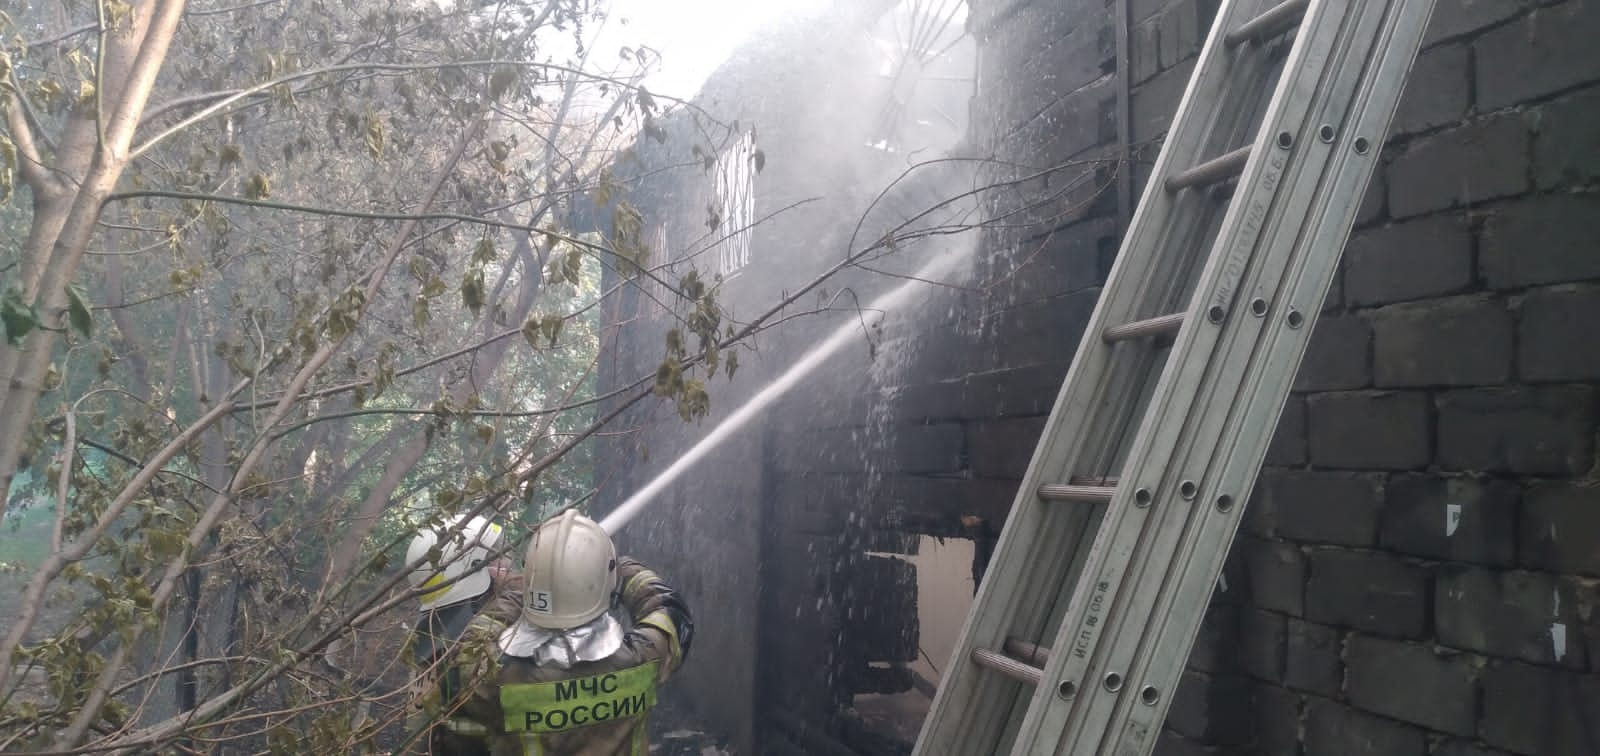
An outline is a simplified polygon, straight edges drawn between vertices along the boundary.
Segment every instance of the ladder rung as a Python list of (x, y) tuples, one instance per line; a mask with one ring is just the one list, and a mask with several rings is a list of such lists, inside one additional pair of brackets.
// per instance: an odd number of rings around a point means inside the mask
[(1086, 503), (1109, 503), (1115, 491), (1115, 486), (1099, 486), (1064, 484), (1044, 484), (1039, 487), (1038, 494), (1043, 499), (1055, 501), (1074, 501)]
[(1048, 661), (1050, 653), (1048, 648), (1014, 638), (1008, 638), (1003, 646), (1006, 653), (1026, 663), (1042, 668)]
[(1286, 0), (1230, 32), (1225, 35), (1224, 40), (1229, 49), (1246, 42), (1250, 42), (1274, 36), (1298, 24), (1303, 17), (1309, 5), (1310, 0)]
[(1118, 476), (1072, 476), (1072, 481), (1066, 481), (1073, 485), (1117, 485)]
[[(1220, 3), (1155, 165), (1116, 254), (1117, 259), (1018, 487), (1001, 536), (911, 756), (1017, 753), (1044, 756), (1150, 756), (1170, 713), (1204, 614), (1241, 525), (1239, 509), (1261, 474), (1261, 463), (1296, 372), (1303, 367), (1306, 331), (1247, 323), (1268, 302), (1316, 301), (1336, 277), (1361, 192), (1380, 179), (1370, 150), (1297, 148), (1326, 134), (1321, 125), (1383, 145), (1438, 0), (1256, 0)], [(1250, 297), (1243, 322), (1220, 303)], [(1156, 508), (1156, 493), (1171, 483), (1178, 500)]]
[(1115, 486), (1119, 480), (1118, 476), (1074, 475), (1070, 480), (1070, 485), (1103, 486)]
[(997, 671), (1021, 682), (1037, 685), (1043, 676), (1042, 670), (982, 647), (973, 649), (972, 654), (973, 661), (981, 666)]
[(1189, 187), (1213, 184), (1239, 175), (1243, 170), (1251, 151), (1250, 146), (1245, 146), (1198, 165), (1168, 178), (1165, 183), (1167, 189), (1174, 192)]
[(1112, 342), (1137, 338), (1145, 336), (1165, 334), (1175, 332), (1181, 327), (1185, 317), (1184, 313), (1174, 313), (1154, 318), (1131, 322), (1107, 328), (1103, 333), (1103, 339), (1107, 342)]

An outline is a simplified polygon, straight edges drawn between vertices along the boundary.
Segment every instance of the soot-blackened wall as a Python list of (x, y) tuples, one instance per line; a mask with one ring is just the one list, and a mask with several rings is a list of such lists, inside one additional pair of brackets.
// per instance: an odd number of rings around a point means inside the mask
[[(1225, 573), (1169, 716), (1162, 753), (1444, 755), (1600, 753), (1600, 494), (1595, 463), (1600, 381), (1600, 191), (1600, 4), (1589, 0), (1441, 0)], [(1008, 508), (1116, 251), (1128, 205), (1107, 162), (1131, 157), (1135, 177), (1154, 158), (1218, 5), (1206, 0), (979, 0), (967, 25), (979, 48), (967, 150), (1047, 173), (989, 198), (988, 215), (1010, 220), (983, 233), (975, 264), (982, 288), (929, 293), (891, 371), (855, 352), (783, 402), (664, 506), (691, 507), (692, 517), (655, 513), (643, 550), (693, 586), (708, 639), (686, 675), (702, 708), (719, 711), (751, 753), (821, 752), (842, 739), (867, 753), (867, 726), (848, 715), (854, 694), (902, 691), (920, 682), (903, 673), (920, 637), (915, 607), (876, 600), (884, 588), (911, 591), (905, 560), (923, 534), (976, 539), (978, 557)], [(613, 505), (690, 442), (695, 433), (661, 430), (650, 441), (650, 463), (619, 442), (604, 455), (612, 469), (604, 499)], [(850, 196), (759, 242), (774, 260), (836, 252), (817, 232), (853, 216), (863, 198)], [(731, 407), (837, 323), (837, 319), (774, 334), (745, 382), (716, 399)], [(617, 312), (618, 343), (657, 344), (660, 336)], [(634, 353), (612, 362), (611, 385), (652, 364)], [(854, 154), (825, 170), (804, 169), (812, 181), (846, 181)], [(1127, 58), (1118, 56), (1118, 13), (1128, 24)]]
[[(1209, 617), (1168, 721), (1167, 753), (1354, 754), (1568, 754), (1600, 752), (1600, 617), (1600, 505), (1595, 448), (1600, 351), (1591, 332), (1600, 318), (1600, 61), (1591, 48), (1600, 26), (1600, 3), (1440, 0), (1376, 175)], [(1055, 161), (1108, 140), (1082, 116), (1104, 106), (1117, 81), (1070, 76), (1104, 55), (1116, 3), (994, 3), (977, 32), (985, 39), (980, 94), (1000, 89), (999, 142), (1028, 160)], [(1130, 0), (1131, 143), (1157, 139), (1169, 122), (1217, 4), (1192, 0)], [(1036, 95), (1004, 91), (1024, 81)]]

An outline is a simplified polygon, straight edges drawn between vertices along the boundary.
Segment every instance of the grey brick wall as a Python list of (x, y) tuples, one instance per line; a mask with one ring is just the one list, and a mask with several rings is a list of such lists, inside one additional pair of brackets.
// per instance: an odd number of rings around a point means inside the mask
[[(1160, 754), (1463, 756), (1600, 754), (1600, 471), (1595, 468), (1600, 410), (1600, 86), (1600, 3), (1593, 0), (1437, 0), (1439, 6), (1230, 558), (1178, 692)], [(779, 404), (738, 457), (701, 473), (724, 481), (675, 495), (673, 507), (697, 507), (700, 523), (761, 501), (733, 530), (760, 540), (706, 565), (671, 540), (713, 545), (725, 535), (662, 509), (649, 528), (672, 537), (638, 546), (686, 578), (707, 610), (729, 615), (687, 686), (741, 712), (733, 720), (747, 743), (767, 724), (759, 712), (779, 709), (825, 730), (866, 662), (901, 655), (917, 631), (902, 603), (859, 624), (875, 590), (906, 590), (904, 578), (863, 553), (904, 550), (908, 531), (960, 537), (962, 515), (1000, 527), (1118, 246), (1116, 175), (1103, 164), (1127, 138), (1141, 182), (1184, 90), (1217, 0), (975, 0), (968, 28), (981, 45), (970, 144), (1005, 161), (1041, 169), (1070, 166), (993, 198), (988, 214), (1027, 210), (983, 239), (984, 294), (944, 292), (927, 304), (924, 332), (894, 337), (915, 343), (886, 404), (866, 395), (871, 364), (859, 355)], [(616, 502), (701, 430), (652, 432), (648, 462), (636, 447), (609, 441), (605, 501)], [(763, 360), (716, 401), (728, 407), (832, 325), (798, 324), (763, 345)], [(785, 232), (805, 244), (761, 241), (793, 281), (818, 229), (850, 214), (849, 199)], [(637, 374), (658, 353), (659, 333), (633, 324), (617, 335), (611, 385)], [(1113, 14), (1126, 10), (1131, 26), (1128, 71), (1118, 71)], [(818, 187), (845, 173), (849, 155), (827, 170), (796, 166)], [(1117, 102), (1126, 77), (1130, 132), (1118, 134)], [(736, 649), (743, 670), (716, 664), (717, 645)], [(782, 175), (780, 146), (768, 168)]]
[[(1235, 545), (1240, 589), (1217, 594), (1173, 708), (1159, 753), (1302, 754), (1600, 754), (1600, 471), (1595, 467), (1600, 371), (1600, 118), (1600, 3), (1577, 0), (1441, 0), (1395, 120), (1394, 128)], [(1216, 4), (1191, 0), (1130, 0), (1131, 140), (1137, 148), (1167, 128)], [(995, 3), (984, 60), (997, 70), (1049, 70), (1037, 58), (1051, 55), (1079, 68), (1106, 23), (1101, 4)], [(1082, 117), (1117, 84), (1114, 58), (1105, 90), (1079, 89), (1078, 117), (1040, 144), (1014, 145), (1031, 134), (1027, 117), (998, 120), (985, 137), (1007, 156), (1049, 163), (1108, 144)], [(1036, 424), (968, 435), (968, 455), (996, 475), (1015, 476), (1021, 468), (998, 461), (1038, 434)], [(1036, 33), (1045, 9), (1078, 19), (1077, 33), (1047, 45), (1013, 44)], [(1052, 84), (1027, 103), (1008, 103), (1005, 114), (1048, 112), (1049, 101), (1073, 101)]]

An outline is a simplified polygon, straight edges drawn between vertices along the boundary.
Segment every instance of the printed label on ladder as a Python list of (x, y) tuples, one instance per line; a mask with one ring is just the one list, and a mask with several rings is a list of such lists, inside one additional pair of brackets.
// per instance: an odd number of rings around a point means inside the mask
[(1462, 506), (1459, 504), (1447, 504), (1446, 533), (1447, 537), (1453, 536), (1457, 529), (1460, 523), (1462, 515)]
[(1105, 597), (1109, 587), (1109, 581), (1101, 580), (1096, 585), (1090, 600), (1087, 614), (1073, 646), (1073, 655), (1077, 658), (1082, 659), (1086, 658), (1088, 650), (1094, 640), (1101, 617), (1106, 607)]

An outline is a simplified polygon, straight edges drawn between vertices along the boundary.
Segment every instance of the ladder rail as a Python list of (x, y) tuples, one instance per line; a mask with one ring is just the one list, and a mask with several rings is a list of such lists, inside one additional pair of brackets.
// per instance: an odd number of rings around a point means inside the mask
[[(1026, 709), (1012, 704), (1028, 696), (1012, 679), (982, 673), (968, 662), (975, 648), (995, 648), (1014, 635), (1037, 641), (1055, 630), (1046, 608), (1068, 600), (1073, 579), (1089, 549), (1069, 546), (1091, 540), (1105, 507), (1043, 507), (1033, 492), (1041, 485), (1057, 480), (1054, 470), (1107, 468), (1116, 449), (1085, 449), (1089, 436), (1047, 432), (1036, 449), (973, 605), (992, 608), (969, 615), (918, 742), (918, 753), (978, 753), (1001, 737), (995, 711), (1013, 710), (1012, 729)], [(1131, 423), (1142, 375), (1151, 375), (1153, 349), (1146, 343), (1124, 343), (1116, 349), (1100, 349), (1101, 336), (1109, 326), (1152, 315), (1150, 302), (1176, 310), (1189, 293), (1175, 270), (1160, 267), (1159, 250), (1180, 249), (1217, 216), (1210, 197), (1198, 189), (1171, 194), (1155, 178), (1147, 185), (1048, 420), (1046, 428), (1110, 428)], [(1272, 75), (1272, 64), (1256, 55), (1218, 60), (1188, 82), (1179, 111), (1151, 176), (1172, 175), (1180, 156), (1231, 147), (1226, 141), (1251, 128), (1246, 113), (1222, 111), (1215, 91), (1229, 85), (1243, 91)], [(1268, 4), (1258, 1), (1228, 0), (1219, 14), (1219, 25), (1233, 18), (1241, 22)], [(1030, 571), (1041, 576), (1033, 587), (1019, 585)], [(1190, 248), (1190, 265), (1203, 265), (1204, 255)], [(963, 711), (960, 723), (940, 712)], [(1202, 57), (1220, 58), (1213, 43)], [(1087, 457), (1095, 457), (1090, 465), (1075, 464)], [(1199, 115), (1193, 102), (1206, 107)]]
[[(1014, 730), (1019, 720), (1029, 693), (1011, 679), (982, 673), (967, 662), (976, 648), (995, 648), (1008, 636), (1022, 636), (1038, 642), (1053, 634), (1060, 618), (1052, 620), (1048, 609), (1063, 598), (1037, 590), (1016, 590), (1021, 574), (1034, 572), (1057, 577), (1040, 581), (1046, 585), (1067, 584), (1084, 550), (1065, 547), (1095, 532), (1104, 505), (1072, 505), (1043, 508), (1034, 492), (1057, 479), (1039, 472), (1043, 468), (1064, 469), (1067, 460), (1096, 455), (1098, 460), (1079, 469), (1108, 469), (1116, 449), (1084, 449), (1085, 437), (1060, 437), (1047, 435), (1035, 451), (994, 551), (987, 573), (974, 598), (974, 606), (1000, 606), (994, 611), (969, 613), (918, 740), (917, 753), (987, 753), (983, 744), (1006, 740), (1005, 730)], [(1117, 277), (1117, 266), (1125, 266), (1126, 255), (1119, 255), (1081, 342), (1062, 389), (1091, 381), (1114, 398), (1100, 406), (1065, 402), (1059, 394), (1045, 427), (1113, 427), (1134, 411), (1142, 376), (1151, 370), (1148, 345), (1126, 344), (1134, 349), (1085, 356), (1088, 342), (1099, 342), (1107, 325), (1132, 319), (1132, 313), (1108, 313), (1105, 306), (1118, 280), (1124, 288), (1140, 283)], [(1203, 220), (1195, 208), (1184, 208), (1202, 199), (1185, 195), (1180, 202), (1167, 201), (1189, 211), (1195, 226)], [(963, 711), (960, 724), (938, 711)], [(1017, 715), (1006, 719), (996, 712), (1012, 711)]]
[[(1268, 307), (1262, 299), (1260, 326), (1238, 331), (1229, 336), (1233, 344), (1228, 353), (1244, 353), (1233, 376), (1223, 375), (1208, 390), (1214, 403), (1232, 381), (1247, 387), (1225, 412), (1208, 413), (1212, 429), (1197, 432), (1200, 439), (1218, 438), (1209, 450), (1202, 444), (1184, 444), (1186, 452), (1178, 467), (1220, 471), (1213, 481), (1203, 481), (1172, 561), (1182, 574), (1162, 574), (1160, 601), (1169, 598), (1172, 586), (1192, 571), (1197, 538), (1193, 531), (1207, 527), (1215, 513), (1237, 514), (1236, 504), (1247, 500), (1255, 478), (1254, 472), (1239, 481), (1234, 466), (1240, 453), (1253, 460), (1247, 470), (1259, 469), (1308, 338), (1313, 329), (1330, 281), (1325, 281), (1318, 299), (1306, 300), (1301, 294), (1307, 280), (1304, 269), (1322, 260), (1338, 260), (1323, 250), (1312, 249), (1328, 213), (1355, 213), (1357, 200), (1343, 196), (1351, 182), (1345, 166), (1348, 140), (1334, 146), (1312, 145), (1311, 152), (1320, 158), (1305, 167), (1307, 171), (1319, 168), (1324, 181), (1331, 175), (1334, 186), (1320, 185), (1305, 192), (1314, 208), (1287, 213), (1290, 218), (1302, 215), (1308, 219), (1306, 229), (1283, 223), (1273, 233), (1290, 236), (1292, 249), (1286, 257), (1268, 260), (1255, 279), (1257, 293), (1269, 279), (1278, 281), (1273, 288), (1292, 292)], [(1348, 114), (1333, 115), (1325, 108), (1325, 117), (1312, 123), (1342, 123)], [(1357, 170), (1356, 188), (1370, 179), (1370, 170)], [(1240, 452), (1241, 438), (1253, 438), (1248, 451)], [(1262, 396), (1279, 398), (1267, 400), (1271, 409), (1258, 410)], [(1376, 20), (1384, 14), (1364, 12), (1363, 20)], [(1370, 133), (1367, 126), (1357, 126), (1352, 133)], [(1154, 617), (1166, 617), (1159, 609), (1151, 611)], [(1284, 322), (1289, 317), (1300, 318), (1298, 323)], [(1330, 109), (1341, 98), (1334, 96)], [(1332, 265), (1325, 274), (1331, 279)], [(1391, 13), (1397, 4), (1389, 3)]]
[[(1287, 396), (1371, 173), (1417, 50), (1435, 0), (1223, 0), (1155, 165), (1022, 482), (915, 748), (915, 754), (963, 754), (1018, 752), (1148, 756), (1154, 741)], [(1275, 36), (1298, 26), (1287, 60), (1274, 60)], [(1348, 123), (1350, 134), (1371, 134), (1363, 150), (1338, 133)], [(1111, 488), (1093, 481), (1098, 474), (1119, 477)], [(1297, 302), (1298, 327), (1282, 327)], [(1239, 178), (1230, 197), (1225, 180)], [(1369, 17), (1368, 8), (1393, 10)]]
[[(1264, 459), (1271, 435), (1291, 388), (1338, 264), (1338, 249), (1344, 246), (1377, 163), (1375, 147), (1389, 131), (1400, 96), (1436, 0), (1398, 0), (1389, 7), (1396, 15), (1376, 47), (1383, 52), (1368, 74), (1367, 96), (1353, 106), (1347, 133), (1355, 136), (1333, 158), (1345, 164), (1297, 243), (1300, 265), (1291, 274), (1288, 302), (1298, 302), (1307, 314), (1301, 329), (1276, 329), (1268, 335), (1267, 358), (1272, 364), (1262, 366), (1263, 381), (1235, 413), (1223, 437), (1233, 441), (1218, 451), (1216, 490), (1240, 492), (1228, 508), (1212, 504), (1199, 512), (1199, 536), (1185, 546), (1193, 552), (1202, 544), (1216, 545), (1206, 561), (1182, 559), (1183, 568), (1160, 600), (1166, 605), (1162, 621), (1152, 628), (1154, 652), (1148, 657), (1146, 667), (1162, 676), (1151, 683), (1170, 691), (1176, 686), (1201, 623), (1192, 619), (1204, 611), (1237, 531), (1237, 526)], [(1139, 729), (1154, 731), (1165, 718), (1171, 702), (1171, 696), (1140, 706), (1130, 698), (1125, 704), (1130, 726), (1115, 734), (1105, 753), (1134, 753), (1126, 737)], [(1317, 245), (1334, 245), (1335, 254), (1314, 255)], [(1263, 438), (1248, 444), (1252, 428)], [(1364, 151), (1356, 141), (1366, 139)]]
[[(1180, 112), (1169, 133), (1168, 147), (1162, 151), (1164, 160), (1186, 153), (1198, 154), (1197, 144), (1211, 149), (1226, 148), (1218, 142), (1242, 130), (1258, 134), (1259, 128), (1249, 123), (1251, 113), (1226, 107), (1231, 101), (1259, 86), (1259, 79), (1270, 77), (1277, 64), (1261, 56), (1229, 56), (1220, 51), (1215, 39), (1217, 32), (1255, 16), (1265, 3), (1228, 2), (1219, 11), (1217, 21), (1180, 108)], [(1117, 267), (1141, 266), (1141, 278), (1154, 277), (1162, 259), (1160, 254), (1176, 241), (1192, 241), (1192, 237), (1176, 240), (1161, 238), (1154, 244), (1142, 237), (1154, 220), (1168, 221), (1160, 215), (1165, 206), (1187, 204), (1194, 212), (1218, 214), (1205, 193), (1193, 189), (1173, 194), (1163, 186), (1158, 177), (1169, 174), (1159, 163), (1110, 277), (1114, 283), (1129, 282), (1129, 276)], [(1095, 531), (1082, 532), (1074, 553), (1081, 555), (1068, 578), (1059, 584), (1064, 596), (1071, 597), (1076, 586), (1101, 585), (1101, 581), (1088, 582), (1083, 565), (1100, 562), (1108, 555), (1093, 548)], [(1142, 282), (1135, 280), (1132, 292), (1119, 292), (1109, 285), (1096, 312), (1102, 317), (1089, 326), (1095, 332), (1104, 320), (1126, 320), (1126, 316), (1113, 310), (1121, 295), (1137, 301)], [(1160, 491), (1158, 486), (1142, 483), (1112, 502), (1107, 512), (1131, 512), (1142, 516), (1143, 507), (1129, 508), (1141, 491)], [(1104, 593), (1098, 591), (1079, 592), (1076, 608), (1068, 598), (1068, 618), (1089, 608), (1106, 609)], [(1206, 325), (1199, 335), (1214, 340), (1213, 316), (1209, 308), (1195, 308), (1187, 320)], [(1085, 637), (1075, 639), (1085, 648), (1094, 644), (1100, 631), (1097, 623), (1073, 622), (1073, 627), (1086, 629)], [(1073, 401), (1090, 402), (1101, 392), (1079, 383)], [(1259, 159), (1247, 160), (1241, 182), (1253, 181), (1252, 176), (1261, 171)], [(1222, 212), (1224, 226), (1241, 211), (1235, 202)], [(1059, 684), (1054, 690), (1035, 690), (1034, 701), (1062, 692)], [(1195, 339), (1193, 327), (1179, 331), (1179, 342), (1191, 342)], [(1078, 360), (1086, 361), (1096, 356), (1088, 345), (1080, 349)], [(1169, 221), (1157, 228), (1156, 234), (1173, 235), (1173, 224)], [(1128, 458), (1136, 457), (1143, 453), (1137, 434)], [(1050, 677), (1070, 686), (1076, 684), (1061, 675)], [(1030, 738), (1024, 735), (1017, 744), (1026, 751)], [(1160, 408), (1155, 402), (1145, 409), (1146, 416)], [(1024, 720), (1023, 731), (1038, 728)], [(1057, 667), (1072, 655), (1063, 653)], [(1193, 367), (1179, 364), (1179, 371)], [(1176, 345), (1172, 354), (1182, 353)], [(1174, 369), (1169, 359), (1167, 369)], [(1225, 318), (1225, 310), (1218, 315)]]
[[(1055, 630), (1047, 609), (1063, 597), (1011, 589), (1022, 573), (1036, 571), (1058, 578), (1040, 582), (1064, 585), (1084, 551), (1062, 547), (1092, 535), (1105, 506), (1079, 505), (1043, 507), (1035, 491), (1060, 479), (1042, 471), (1064, 469), (1070, 461), (1089, 456), (1095, 460), (1079, 469), (1108, 469), (1116, 449), (1084, 449), (1088, 437), (1047, 433), (1035, 450), (973, 606), (998, 606), (996, 611), (969, 614), (919, 739), (918, 752), (934, 747), (933, 753), (976, 753), (974, 743), (995, 742), (1000, 736), (993, 711), (1013, 708), (1011, 701), (1025, 702), (1028, 693), (1010, 679), (980, 673), (967, 662), (975, 648), (996, 648), (1009, 636), (1025, 637), (1038, 643)], [(1147, 264), (1136, 281), (1128, 275), (1130, 254), (1118, 254), (1045, 427), (1112, 427), (1127, 422), (1141, 391), (1139, 376), (1150, 373), (1154, 350), (1148, 344), (1126, 343), (1116, 350), (1094, 348), (1110, 325), (1143, 317), (1148, 306), (1130, 293), (1160, 287), (1155, 267)], [(1205, 196), (1195, 191), (1171, 196), (1150, 182), (1123, 245), (1173, 246), (1175, 238), (1190, 236), (1206, 222)], [(1092, 384), (1112, 400), (1096, 404), (1067, 398), (1070, 387)], [(1181, 282), (1168, 281), (1160, 288), (1173, 310), (1185, 299)], [(1213, 141), (1209, 127), (1182, 135), (1196, 152)], [(1157, 159), (1154, 175), (1164, 175), (1175, 158), (1169, 147)], [(971, 713), (960, 726), (935, 712), (954, 709)], [(1159, 225), (1143, 219), (1155, 214), (1172, 221)]]
[[(1074, 642), (1074, 654), (1046, 672), (1075, 685), (1082, 693), (1069, 702), (1057, 705), (1050, 691), (1037, 691), (1031, 709), (1038, 714), (1035, 728), (1028, 728), (1030, 752), (1044, 752), (1045, 743), (1059, 743), (1059, 753), (1093, 753), (1107, 733), (1088, 724), (1109, 720), (1120, 703), (1134, 698), (1122, 690), (1133, 683), (1158, 699), (1162, 692), (1132, 674), (1141, 646), (1120, 641), (1142, 636), (1138, 629), (1150, 623), (1157, 596), (1149, 585), (1163, 583), (1193, 509), (1204, 506), (1210, 450), (1219, 443), (1229, 397), (1246, 385), (1247, 356), (1265, 329), (1273, 302), (1299, 222), (1317, 198), (1331, 144), (1315, 138), (1324, 101), (1338, 97), (1347, 62), (1365, 49), (1351, 42), (1378, 24), (1367, 1), (1351, 0), (1346, 14), (1315, 1), (1300, 24), (1303, 37), (1287, 63), (1253, 148), (1262, 162), (1254, 178), (1248, 165), (1235, 203), (1229, 208), (1231, 236), (1217, 240), (1190, 309), (1225, 308), (1228, 316), (1211, 328), (1182, 334), (1175, 348), (1189, 358), (1168, 366), (1161, 379), (1161, 403), (1145, 416), (1139, 433), (1151, 442), (1130, 458), (1127, 478), (1153, 481), (1155, 500), (1147, 512), (1111, 511), (1090, 552), (1101, 556), (1092, 579), (1080, 578), (1077, 595), (1101, 596), (1098, 621), (1083, 601), (1075, 605), (1053, 647)], [(1083, 632), (1092, 625), (1100, 629), (1095, 635)]]

